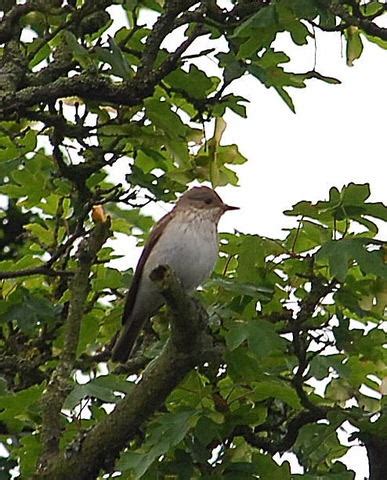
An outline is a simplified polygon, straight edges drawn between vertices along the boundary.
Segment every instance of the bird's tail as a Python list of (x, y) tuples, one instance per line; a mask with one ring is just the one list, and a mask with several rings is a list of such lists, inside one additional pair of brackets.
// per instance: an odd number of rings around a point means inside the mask
[(123, 326), (121, 331), (114, 345), (112, 350), (111, 359), (115, 362), (119, 362), (123, 363), (127, 361), (131, 354), (134, 346), (141, 330), (146, 319), (140, 318), (135, 318), (131, 319), (128, 319)]

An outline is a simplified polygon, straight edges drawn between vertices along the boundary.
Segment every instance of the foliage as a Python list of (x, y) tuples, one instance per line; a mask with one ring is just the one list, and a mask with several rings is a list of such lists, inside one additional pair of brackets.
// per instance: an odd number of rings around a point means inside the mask
[[(338, 459), (349, 449), (338, 440), (337, 432), (349, 423), (357, 430), (353, 437), (367, 445), (372, 479), (381, 479), (385, 470), (386, 403), (379, 393), (387, 375), (384, 324), (387, 299), (386, 245), (378, 236), (378, 224), (387, 220), (387, 206), (369, 201), (369, 185), (353, 184), (330, 190), (328, 199), (314, 204), (303, 200), (285, 213), (295, 218), (295, 225), (281, 240), (239, 232), (221, 235), (221, 251), (216, 270), (198, 296), (206, 309), (215, 355), (192, 354), (191, 362), (173, 360), (174, 368), (153, 379), (152, 372), (161, 370), (170, 348), (162, 350), (168, 339), (168, 311), (162, 311), (143, 334), (135, 357), (122, 367), (109, 363), (109, 344), (120, 323), (123, 297), (133, 271), (120, 272), (109, 262), (117, 258), (110, 246), (103, 245), (111, 232), (134, 236), (142, 242), (153, 222), (141, 210), (146, 203), (175, 200), (191, 181), (210, 182), (213, 186), (238, 185), (237, 168), (246, 161), (236, 146), (221, 144), (226, 109), (245, 118), (246, 100), (232, 91), (232, 81), (249, 74), (274, 91), (294, 111), (291, 88), (304, 88), (310, 78), (334, 84), (339, 81), (316, 71), (292, 72), (289, 55), (276, 49), (276, 37), (286, 31), (291, 42), (302, 47), (313, 38), (315, 29), (343, 32), (348, 66), (361, 56), (365, 40), (386, 48), (387, 33), (377, 22), (387, 8), (383, 1), (277, 0), (219, 2), (184, 0), (58, 0), (2, 1), (0, 87), (0, 191), (3, 208), (0, 214), (0, 348), (0, 439), (8, 455), (0, 461), (0, 479), (11, 478), (15, 465), (23, 478), (65, 478), (68, 471), (81, 480), (120, 470), (124, 478), (296, 479), (287, 462), (280, 464), (272, 459), (276, 453), (293, 452), (304, 469), (304, 478), (346, 480), (354, 477)], [(126, 183), (113, 184), (107, 172), (121, 159)], [(139, 390), (146, 381), (146, 410), (140, 410)], [(209, 58), (219, 67), (212, 77), (202, 65)], [(126, 17), (127, 27), (111, 30), (118, 15)], [(207, 47), (200, 51), (195, 40), (205, 38)], [(90, 438), (97, 455), (88, 457)], [(121, 411), (128, 425), (117, 422)]]

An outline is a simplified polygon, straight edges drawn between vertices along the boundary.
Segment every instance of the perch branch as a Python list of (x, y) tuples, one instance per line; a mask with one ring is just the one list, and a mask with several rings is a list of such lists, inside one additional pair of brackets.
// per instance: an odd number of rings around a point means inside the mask
[(169, 394), (192, 368), (206, 361), (212, 346), (212, 339), (206, 332), (207, 314), (200, 305), (186, 294), (169, 268), (161, 266), (152, 272), (152, 279), (158, 286), (171, 310), (171, 336), (164, 349), (157, 359), (149, 364), (143, 373), (141, 381), (133, 386), (133, 388), (110, 415), (104, 418), (90, 431), (84, 434), (80, 448), (56, 456), (36, 478), (55, 480), (61, 480), (72, 478), (83, 480), (96, 478), (101, 470), (112, 468), (115, 460), (146, 419), (160, 408)]

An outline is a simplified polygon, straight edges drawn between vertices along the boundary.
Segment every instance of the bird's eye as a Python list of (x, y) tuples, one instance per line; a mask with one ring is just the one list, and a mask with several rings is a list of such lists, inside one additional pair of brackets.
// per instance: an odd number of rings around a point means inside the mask
[(206, 200), (205, 198), (205, 203), (208, 204), (208, 205), (212, 203), (212, 199), (211, 198), (207, 198)]

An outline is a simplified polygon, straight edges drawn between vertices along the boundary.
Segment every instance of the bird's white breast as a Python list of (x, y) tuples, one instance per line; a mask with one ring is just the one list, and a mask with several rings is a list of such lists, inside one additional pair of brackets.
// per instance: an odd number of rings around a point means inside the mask
[(216, 227), (216, 223), (206, 215), (181, 216), (179, 215), (170, 221), (156, 244), (146, 263), (143, 273), (147, 276), (154, 268), (161, 264), (167, 264), (173, 269), (186, 290), (192, 290), (202, 283), (211, 273), (215, 265), (218, 254), (218, 240)]

